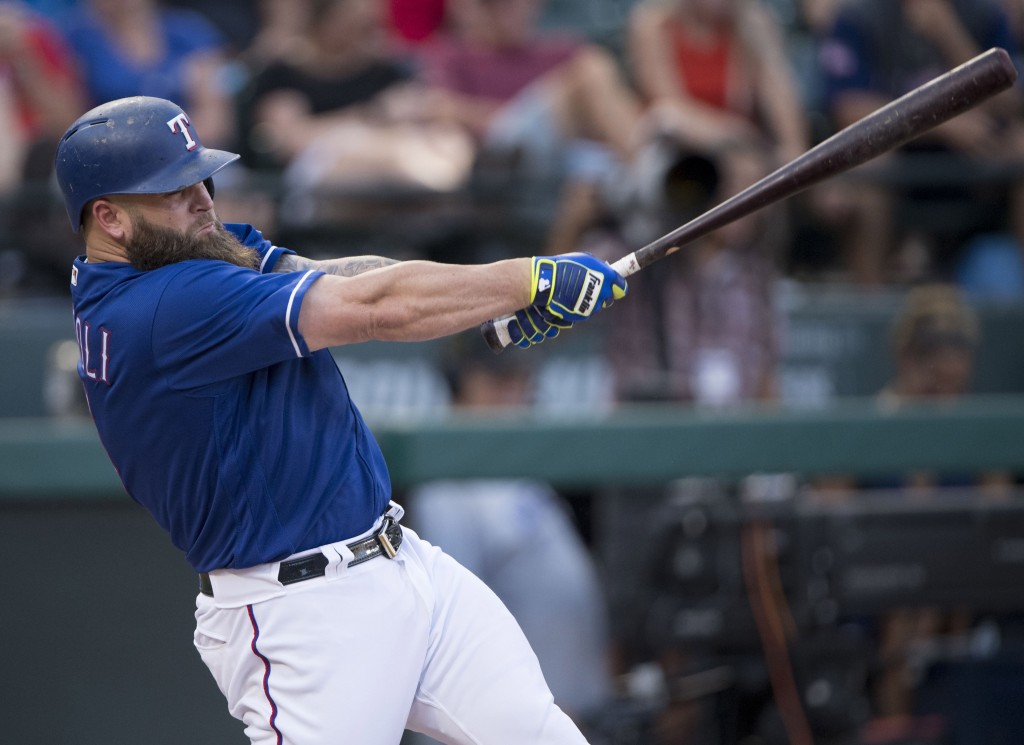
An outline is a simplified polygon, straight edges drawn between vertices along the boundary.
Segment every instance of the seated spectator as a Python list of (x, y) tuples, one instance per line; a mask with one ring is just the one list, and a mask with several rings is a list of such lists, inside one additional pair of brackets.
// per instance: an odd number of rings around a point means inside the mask
[[(893, 376), (878, 394), (878, 402), (886, 408), (893, 409), (923, 402), (956, 400), (971, 393), (976, 357), (981, 341), (979, 323), (976, 315), (963, 292), (952, 284), (935, 283), (917, 286), (908, 292), (903, 306), (891, 325), (890, 342)], [(1001, 496), (1012, 483), (1011, 475), (1001, 472), (975, 474), (914, 471), (858, 481), (848, 477), (823, 478), (817, 485), (843, 491), (858, 488), (912, 489), (923, 494), (938, 488), (975, 486), (994, 497)]]
[(602, 48), (570, 33), (544, 33), (537, 26), (543, 0), (449, 0), (447, 30), (417, 49), (421, 77), (431, 91), (430, 109), (450, 121), (457, 122), (475, 139), (483, 163), (511, 165), (535, 183), (566, 187), (552, 227), (548, 252), (573, 250), (581, 225), (592, 219), (597, 183), (633, 156), (643, 135), (638, 103), (612, 55)]
[[(613, 371), (617, 399), (624, 401), (676, 401), (711, 407), (729, 407), (745, 402), (773, 400), (777, 395), (776, 368), (779, 356), (779, 318), (774, 299), (776, 271), (774, 261), (757, 240), (725, 244), (720, 237), (711, 236), (688, 246), (653, 273), (642, 272), (630, 278), (633, 299), (608, 319), (607, 354)], [(606, 246), (583, 244), (597, 255), (628, 253), (624, 243), (611, 253)], [(760, 241), (771, 242), (771, 237), (759, 237)]]
[[(976, 315), (961, 292), (954, 286), (941, 284), (919, 286), (910, 291), (903, 309), (894, 323), (891, 336), (894, 373), (892, 380), (879, 394), (880, 401), (890, 408), (925, 400), (952, 400), (970, 394), (977, 353), (980, 343), (980, 331)], [(1000, 472), (977, 474), (942, 474), (915, 472), (903, 476), (901, 486), (922, 490), (943, 486), (960, 486), (975, 485), (997, 497), (1011, 484), (1011, 475)]]
[(52, 171), (53, 149), (62, 133), (84, 107), (84, 92), (70, 53), (58, 31), (41, 16), (22, 3), (9, 0), (0, 3), (0, 122), (4, 135), (4, 144), (0, 151), (0, 198), (5, 199), (4, 226), (10, 238), (3, 252), (4, 269), (0, 274), (0, 293), (19, 291), (66, 291), (68, 262), (74, 257), (75, 247), (63, 231), (53, 231), (47, 190)]
[(164, 8), (155, 0), (85, 0), (68, 18), (65, 33), (81, 67), (92, 105), (127, 96), (148, 95), (180, 102), (190, 113), (195, 125), (204, 135), (204, 144), (216, 147), (232, 147), (235, 134), (231, 92), (224, 86), (223, 67), (225, 60), (222, 36), (206, 18), (193, 11)]
[(644, 2), (636, 5), (631, 17), (629, 47), (634, 76), (647, 104), (657, 110), (659, 123), (670, 128), (683, 144), (705, 154), (726, 153), (733, 147), (762, 149), (766, 153), (765, 165), (772, 169), (802, 154), (808, 147), (807, 127), (794, 75), (785, 52), (782, 30), (768, 10), (759, 3), (746, 0), (674, 0), (670, 2)]
[[(980, 232), (1006, 230), (1024, 246), (1024, 191), (1020, 175), (1024, 141), (1019, 90), (1011, 90), (955, 118), (893, 153), (855, 170), (840, 199), (834, 201), (840, 231), (846, 237), (845, 264), (853, 279), (866, 286), (892, 281), (949, 280), (967, 239)], [(843, 5), (821, 50), (821, 63), (829, 89), (829, 110), (835, 129), (843, 128), (907, 92), (991, 47), (1004, 47), (1014, 56), (1017, 52), (1003, 8), (991, 0), (863, 0)], [(916, 218), (910, 210), (940, 205)]]
[[(953, 399), (969, 394), (979, 340), (978, 320), (964, 297), (954, 287), (935, 284), (912, 289), (891, 330), (895, 375), (879, 396), (886, 405), (897, 406), (925, 399)], [(911, 667), (913, 648), (952, 634), (967, 634), (973, 622), (968, 612), (945, 612), (932, 608), (897, 608), (880, 620), (880, 653), (883, 669), (878, 676), (874, 693), (879, 720), (872, 722), (874, 729), (906, 736), (921, 723), (910, 715), (914, 712)], [(914, 471), (903, 475), (896, 482), (877, 481), (863, 486), (896, 486), (910, 490), (924, 498), (938, 487), (976, 486), (980, 498), (1000, 498), (1009, 494), (1013, 481), (1010, 474), (999, 472), (964, 474)]]
[[(609, 192), (610, 223), (621, 246), (592, 249), (608, 258), (648, 243), (761, 178), (771, 170), (807, 150), (807, 134), (795, 80), (783, 50), (781, 30), (762, 6), (743, 0), (675, 0), (669, 3), (644, 2), (635, 6), (630, 20), (629, 53), (639, 90), (661, 137), (651, 139), (633, 165), (630, 178)], [(773, 299), (775, 269), (788, 240), (785, 206), (779, 205), (753, 214), (691, 244), (656, 273), (633, 276), (635, 300), (610, 319), (609, 351), (620, 399), (652, 399), (723, 405), (774, 397), (778, 331)]]
[[(757, 2), (746, 0), (673, 0), (669, 3), (643, 2), (635, 6), (630, 18), (629, 51), (633, 74), (655, 126), (671, 135), (681, 149), (713, 161), (721, 178), (720, 196), (730, 196), (808, 149), (808, 128), (794, 75), (784, 49), (782, 31), (772, 15)], [(750, 233), (739, 222), (725, 232)], [(745, 224), (756, 225), (760, 218), (756, 216)]]
[[(583, 137), (603, 144), (622, 159), (633, 153), (638, 121), (636, 103), (609, 53), (570, 34), (544, 34), (535, 27), (543, 0), (449, 0), (451, 31), (421, 50), (422, 79), (438, 93), (437, 100), (445, 105), (444, 113), (464, 125), (484, 146), (518, 148), (550, 147)], [(531, 149), (523, 154), (538, 157), (538, 167), (545, 163), (546, 153)]]
[[(568, 504), (547, 484), (531, 479), (480, 479), (432, 482), (413, 489), (407, 497), (417, 520), (413, 526), (424, 539), (442, 548), (486, 583), (510, 610), (532, 645), (556, 703), (584, 729), (611, 702), (613, 693), (606, 603), (594, 561), (581, 537)], [(459, 359), (451, 376), (455, 413), (469, 417), (513, 413), (530, 405), (532, 375), (526, 355), (495, 356), (474, 337), (474, 348)]]
[(908, 295), (904, 307), (894, 322), (890, 333), (895, 373), (893, 378), (880, 394), (883, 401), (894, 406), (901, 402), (923, 398), (954, 398), (968, 393), (980, 333), (976, 316), (964, 299), (954, 287), (939, 285), (915, 287)]
[[(955, 286), (944, 284), (920, 285), (909, 292), (904, 305), (891, 327), (893, 377), (877, 396), (884, 407), (895, 408), (925, 401), (951, 401), (969, 394), (980, 337), (978, 320), (963, 294)], [(916, 716), (914, 671), (914, 651), (945, 636), (967, 635), (975, 621), (967, 610), (946, 610), (930, 607), (896, 607), (877, 618), (878, 667), (872, 686), (873, 716), (864, 730), (872, 742), (899, 743), (912, 741), (930, 722)], [(825, 501), (854, 500), (861, 489), (906, 490), (907, 497), (925, 501), (942, 489), (975, 487), (979, 500), (1009, 498), (1014, 478), (1007, 472), (960, 473), (916, 470), (905, 473), (859, 480), (849, 477), (820, 478), (813, 497)]]
[(458, 187), (467, 176), (473, 153), (472, 145), (459, 129), (431, 119), (429, 110), (421, 106), (407, 64), (391, 49), (382, 0), (315, 0), (302, 41), (291, 45), (280, 58), (255, 74), (244, 97), (243, 117), (246, 159), (255, 166), (282, 171), (289, 186), (310, 190), (344, 187), (367, 188), (394, 185), (442, 191)]

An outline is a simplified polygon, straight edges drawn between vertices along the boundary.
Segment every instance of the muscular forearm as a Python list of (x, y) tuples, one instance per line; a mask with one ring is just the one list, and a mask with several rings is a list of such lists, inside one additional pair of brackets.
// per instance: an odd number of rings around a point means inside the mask
[(299, 316), (299, 329), (311, 349), (375, 340), (396, 341), (419, 341), (449, 335), (475, 326), (489, 319), (508, 314), (530, 303), (531, 260), (524, 258), (501, 261), (484, 265), (457, 265), (420, 261), (403, 262), (352, 276), (325, 276), (318, 279), (306, 294)]

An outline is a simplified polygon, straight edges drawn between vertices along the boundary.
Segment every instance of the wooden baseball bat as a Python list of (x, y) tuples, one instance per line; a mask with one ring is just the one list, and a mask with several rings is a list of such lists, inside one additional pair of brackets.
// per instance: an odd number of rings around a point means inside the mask
[[(816, 183), (855, 167), (899, 146), (977, 105), (1011, 86), (1017, 78), (1017, 71), (1007, 52), (1000, 48), (993, 48), (908, 93), (850, 125), (742, 191), (678, 228), (611, 264), (621, 275), (628, 276), (678, 250), (681, 246), (768, 205), (789, 197)], [(507, 330), (513, 315), (483, 323), (481, 331), (487, 343), (496, 353), (512, 343)]]

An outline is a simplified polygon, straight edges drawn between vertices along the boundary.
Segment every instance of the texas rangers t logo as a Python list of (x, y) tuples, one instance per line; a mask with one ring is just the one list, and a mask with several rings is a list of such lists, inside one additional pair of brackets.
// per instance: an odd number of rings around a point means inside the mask
[(170, 130), (174, 133), (180, 133), (184, 135), (186, 142), (186, 150), (191, 151), (198, 147), (198, 142), (193, 138), (189, 128), (190, 122), (186, 114), (183, 112), (166, 122)]

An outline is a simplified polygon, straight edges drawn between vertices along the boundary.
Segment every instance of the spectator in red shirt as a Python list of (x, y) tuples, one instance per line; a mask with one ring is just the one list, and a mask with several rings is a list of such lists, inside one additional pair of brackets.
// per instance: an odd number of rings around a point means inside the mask
[(0, 127), (4, 140), (0, 153), (0, 197), (4, 205), (0, 213), (0, 228), (10, 237), (0, 255), (4, 268), (0, 273), (0, 294), (66, 292), (68, 264), (77, 248), (60, 225), (58, 203), (47, 198), (55, 145), (65, 129), (85, 107), (84, 90), (71, 55), (58, 31), (40, 15), (21, 2), (0, 1)]
[[(637, 85), (654, 123), (674, 141), (666, 150), (678, 152), (672, 169), (665, 168), (665, 197), (652, 207), (643, 202), (619, 210), (619, 229), (629, 246), (643, 245), (739, 191), (808, 148), (808, 128), (778, 24), (762, 5), (744, 0), (674, 0), (670, 2), (644, 2), (635, 6), (630, 17), (629, 56)], [(777, 264), (789, 240), (785, 209), (778, 205), (735, 222), (690, 245), (658, 272), (630, 279), (645, 286), (632, 302), (611, 318), (609, 352), (619, 396), (626, 400), (660, 399), (719, 406), (777, 396), (778, 324), (773, 295)], [(609, 252), (624, 256), (626, 245)]]
[(758, 148), (766, 153), (766, 167), (782, 164), (802, 154), (808, 147), (808, 126), (797, 90), (796, 78), (786, 56), (782, 28), (769, 11), (760, 4), (738, 0), (675, 0), (669, 3), (644, 2), (636, 6), (631, 16), (629, 49), (634, 75), (646, 104), (659, 109), (664, 121), (694, 148), (724, 150), (734, 147)]
[(0, 114), (3, 118), (5, 145), (0, 151), (0, 189), (5, 191), (20, 184), (33, 151), (49, 149), (83, 107), (83, 91), (69, 52), (58, 32), (47, 22), (20, 2), (0, 2)]

